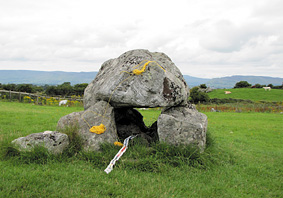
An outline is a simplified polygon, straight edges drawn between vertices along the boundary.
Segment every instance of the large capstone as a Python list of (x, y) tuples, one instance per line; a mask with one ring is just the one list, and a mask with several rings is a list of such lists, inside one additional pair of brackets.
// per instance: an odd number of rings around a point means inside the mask
[(29, 135), (25, 137), (21, 137), (16, 139), (12, 141), (12, 144), (21, 151), (30, 151), (36, 148), (37, 147), (43, 147), (47, 149), (50, 152), (54, 154), (58, 154), (62, 153), (65, 148), (69, 145), (69, 140), (67, 135), (56, 131), (44, 131), (46, 132), (34, 133)]
[[(117, 58), (105, 62), (101, 67), (96, 77), (88, 86), (85, 90), (84, 97), (84, 106), (86, 110), (100, 100), (109, 101), (113, 107), (162, 107), (183, 105), (187, 103), (188, 95), (188, 87), (181, 73), (168, 56), (163, 53), (152, 53), (147, 50), (133, 50), (123, 54)], [(145, 65), (147, 61), (152, 61), (145, 67), (145, 71), (140, 75), (133, 74), (133, 69), (141, 69)]]

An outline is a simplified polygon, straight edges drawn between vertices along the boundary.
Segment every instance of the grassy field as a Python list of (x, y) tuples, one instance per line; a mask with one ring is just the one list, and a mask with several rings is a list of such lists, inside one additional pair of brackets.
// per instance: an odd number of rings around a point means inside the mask
[[(78, 153), (72, 156), (65, 156), (53, 157), (39, 152), (25, 156), (7, 155), (7, 142), (21, 136), (46, 130), (55, 130), (57, 122), (60, 117), (74, 111), (81, 111), (83, 108), (72, 108), (45, 106), (39, 106), (27, 104), (0, 102), (0, 139), (1, 143), (0, 180), (0, 197), (144, 197), (283, 197), (283, 115), (267, 113), (219, 113), (207, 112), (209, 144), (203, 154), (188, 154), (186, 148), (173, 148), (166, 145), (155, 145), (150, 148), (140, 144), (131, 145), (127, 151), (118, 162), (113, 171), (108, 175), (103, 172), (109, 162), (119, 149), (110, 145), (104, 145), (103, 153)], [(160, 112), (149, 110), (140, 112), (144, 115), (147, 126), (154, 121)]]
[[(255, 88), (254, 89), (248, 88), (238, 88), (236, 89), (216, 89), (211, 92), (208, 93), (209, 97), (212, 98), (218, 98), (222, 99), (223, 98), (227, 98), (242, 99), (254, 101), (260, 101), (279, 102), (283, 102), (283, 90), (281, 89), (273, 89), (270, 91), (266, 91), (262, 88), (259, 89)], [(231, 91), (231, 94), (225, 94), (224, 91)]]

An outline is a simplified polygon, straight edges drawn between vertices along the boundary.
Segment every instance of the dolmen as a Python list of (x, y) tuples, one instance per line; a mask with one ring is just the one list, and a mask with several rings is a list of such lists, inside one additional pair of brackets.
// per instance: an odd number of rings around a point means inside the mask
[[(197, 111), (192, 105), (188, 103), (189, 89), (185, 81), (181, 72), (166, 54), (158, 52), (150, 52), (146, 50), (139, 49), (126, 52), (121, 55), (117, 58), (111, 59), (103, 63), (98, 73), (94, 79), (86, 88), (84, 94), (84, 111), (72, 113), (63, 117), (58, 121), (57, 130), (63, 132), (66, 127), (77, 127), (78, 133), (83, 141), (83, 149), (89, 151), (98, 151), (100, 144), (105, 142), (112, 143), (118, 141), (123, 142), (124, 139), (131, 135), (137, 135), (147, 142), (150, 143), (159, 141), (168, 143), (172, 145), (195, 145), (204, 150), (206, 142), (207, 116)], [(148, 127), (143, 123), (143, 117), (135, 108), (155, 108), (161, 107), (162, 111), (157, 120), (152, 126)]]

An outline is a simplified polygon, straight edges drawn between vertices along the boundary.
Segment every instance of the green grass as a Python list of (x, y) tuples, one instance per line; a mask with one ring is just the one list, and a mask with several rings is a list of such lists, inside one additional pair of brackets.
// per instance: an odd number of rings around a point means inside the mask
[[(254, 89), (248, 88), (238, 88), (236, 89), (216, 89), (211, 92), (208, 93), (209, 97), (212, 98), (220, 98), (218, 99), (226, 98), (241, 99), (255, 101), (261, 101), (278, 102), (282, 102), (283, 100), (283, 90), (281, 89), (273, 89), (270, 91), (266, 91), (262, 88), (259, 89), (255, 88)], [(229, 94), (225, 94), (224, 91), (230, 91), (233, 93)]]
[(72, 108), (53, 106), (42, 106), (31, 104), (20, 103), (14, 102), (13, 103), (7, 102), (0, 102), (0, 137), (4, 135), (13, 138), (17, 137), (20, 135), (25, 136), (32, 133), (42, 132), (48, 130), (56, 130), (57, 123), (60, 117), (75, 111), (81, 111), (84, 109), (81, 107), (72, 107)]
[(149, 108), (146, 110), (139, 110), (139, 111), (143, 116), (143, 120), (146, 126), (150, 127), (152, 123), (153, 124), (156, 120), (157, 122), (157, 119), (161, 112), (161, 110), (158, 110)]
[[(283, 191), (283, 115), (267, 113), (216, 113), (208, 112), (209, 147), (201, 154), (197, 153), (193, 154), (189, 147), (179, 148), (174, 148), (161, 144), (154, 145), (149, 148), (142, 144), (137, 140), (131, 141), (130, 147), (117, 163), (112, 172), (108, 175), (103, 171), (111, 158), (115, 155), (119, 148), (108, 144), (103, 145), (103, 152), (91, 153), (80, 152), (71, 156), (49, 156), (43, 151), (36, 152), (43, 155), (34, 160), (35, 153), (22, 158), (14, 156), (2, 157), (0, 163), (0, 197), (144, 197), (282, 197)], [(74, 111), (81, 111), (81, 108), (68, 108), (37, 106), (26, 104), (0, 102), (0, 131), (2, 143), (27, 134), (49, 130), (55, 130), (57, 122), (60, 117)], [(149, 125), (154, 121), (160, 112), (158, 111), (150, 110), (142, 112)], [(1, 152), (5, 151), (5, 148), (1, 147)]]

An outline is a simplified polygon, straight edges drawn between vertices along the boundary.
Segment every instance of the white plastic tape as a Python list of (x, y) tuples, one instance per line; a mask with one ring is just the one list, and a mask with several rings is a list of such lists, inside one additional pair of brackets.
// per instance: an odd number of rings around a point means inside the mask
[(117, 160), (119, 160), (119, 159), (124, 153), (127, 149), (129, 141), (130, 140), (136, 137), (137, 135), (133, 136), (130, 136), (125, 139), (123, 143), (123, 147), (122, 147), (111, 161), (107, 167), (104, 171), (108, 174), (113, 170), (113, 166), (114, 166)]

